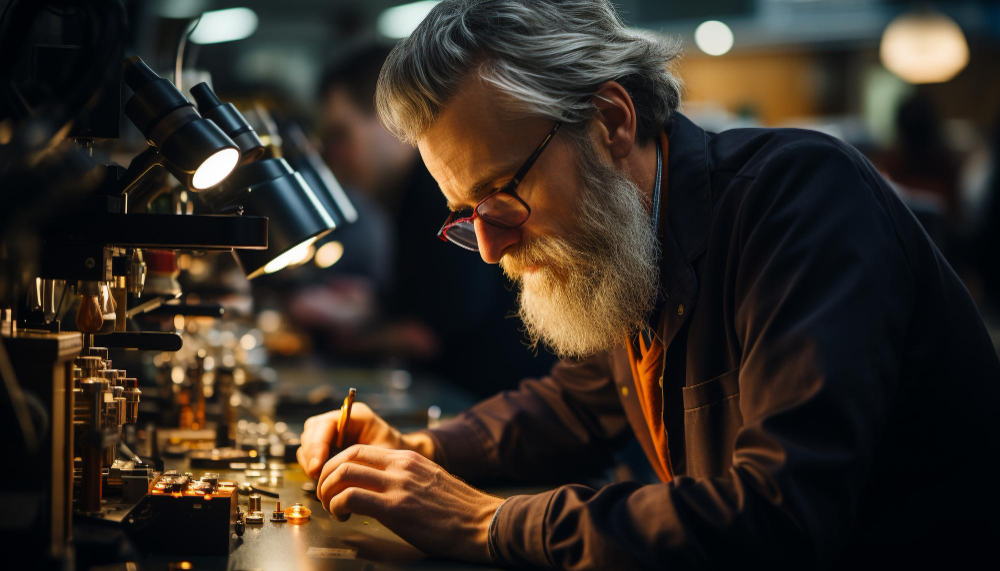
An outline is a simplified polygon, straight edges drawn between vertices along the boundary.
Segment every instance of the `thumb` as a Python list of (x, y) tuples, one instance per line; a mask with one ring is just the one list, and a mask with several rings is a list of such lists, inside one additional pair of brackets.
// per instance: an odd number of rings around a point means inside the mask
[(307, 459), (308, 465), (304, 467), (306, 472), (310, 477), (314, 478), (318, 477), (321, 469), (329, 454), (329, 445), (325, 443), (318, 443), (309, 447), (305, 454)]

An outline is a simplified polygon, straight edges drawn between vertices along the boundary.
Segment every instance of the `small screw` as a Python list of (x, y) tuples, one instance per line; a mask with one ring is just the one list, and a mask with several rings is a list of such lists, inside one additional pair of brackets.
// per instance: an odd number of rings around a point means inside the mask
[(282, 522), (286, 521), (284, 512), (281, 509), (281, 505), (279, 500), (276, 504), (275, 510), (272, 514), (271, 519), (272, 522)]

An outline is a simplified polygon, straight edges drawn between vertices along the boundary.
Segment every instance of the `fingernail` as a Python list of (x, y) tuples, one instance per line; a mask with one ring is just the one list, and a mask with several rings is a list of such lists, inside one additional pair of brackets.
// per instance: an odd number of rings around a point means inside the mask
[(313, 458), (309, 463), (307, 472), (311, 473), (310, 474), (314, 472), (317, 467), (319, 463), (319, 459), (317, 458)]

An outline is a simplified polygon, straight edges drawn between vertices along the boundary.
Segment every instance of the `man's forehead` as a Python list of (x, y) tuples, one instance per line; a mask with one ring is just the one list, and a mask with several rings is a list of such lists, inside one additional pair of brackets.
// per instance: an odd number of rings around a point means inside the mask
[(469, 200), (468, 191), (486, 175), (509, 168), (515, 169), (525, 157), (524, 142), (524, 131), (533, 132), (533, 124), (542, 122), (536, 118), (519, 117), (503, 110), (508, 108), (493, 87), (478, 81), (465, 81), (432, 125), (418, 139), (418, 148), (427, 167), (450, 203)]

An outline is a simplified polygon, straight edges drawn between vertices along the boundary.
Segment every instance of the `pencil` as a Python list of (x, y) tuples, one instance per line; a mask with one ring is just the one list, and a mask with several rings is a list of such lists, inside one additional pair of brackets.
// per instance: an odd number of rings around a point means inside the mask
[(350, 388), (348, 394), (345, 398), (341, 410), (341, 414), (338, 423), (337, 446), (338, 450), (343, 447), (344, 436), (347, 429), (353, 403), (355, 399), (356, 392), (356, 388)]

